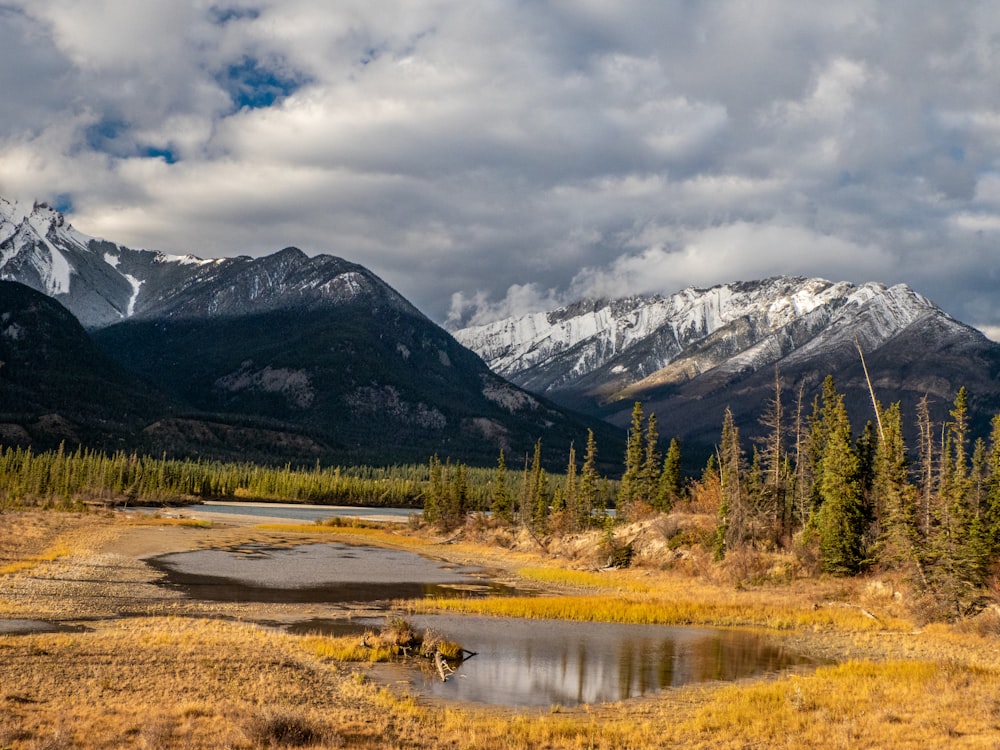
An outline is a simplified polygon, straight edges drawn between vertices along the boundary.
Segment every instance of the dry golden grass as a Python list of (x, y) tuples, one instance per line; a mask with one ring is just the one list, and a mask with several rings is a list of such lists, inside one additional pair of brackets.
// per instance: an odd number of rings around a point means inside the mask
[(253, 529), (265, 531), (308, 535), (339, 536), (354, 540), (363, 540), (368, 543), (386, 546), (419, 548), (428, 546), (427, 541), (417, 537), (407, 536), (384, 526), (373, 527), (361, 525), (285, 524), (278, 523), (256, 524)]
[[(399, 686), (385, 688), (359, 639), (293, 635), (215, 615), (201, 618), (145, 616), (89, 622), (87, 632), (0, 636), (0, 748), (246, 748), (294, 746), (342, 748), (568, 749), (598, 748), (879, 748), (996, 747), (1000, 739), (1000, 653), (993, 623), (961, 628), (938, 625), (917, 630), (893, 606), (892, 587), (879, 582), (824, 580), (743, 588), (669, 571), (641, 570), (598, 572), (565, 571), (539, 557), (478, 549), (472, 544), (438, 546), (430, 540), (365, 529), (304, 526), (300, 533), (328, 539), (330, 531), (375, 543), (410, 546), (464, 563), (486, 560), (561, 594), (557, 596), (484, 600), (445, 600), (432, 606), (523, 616), (751, 626), (799, 649), (835, 658), (842, 663), (765, 679), (684, 687), (620, 704), (548, 710), (512, 710), (428, 702)], [(50, 564), (56, 568), (88, 554), (88, 540), (106, 539), (104, 525), (86, 534), (86, 525), (53, 516), (53, 526), (9, 554), (8, 533), (0, 527), (0, 548), (6, 565), (64, 546), (67, 557)], [(9, 519), (27, 530), (33, 521)], [(862, 614), (861, 606), (878, 615), (877, 621)]]
[(65, 544), (56, 544), (43, 552), (29, 557), (25, 559), (19, 560), (0, 566), (0, 575), (5, 575), (26, 572), (45, 562), (52, 562), (68, 555), (69, 551)]
[(726, 627), (756, 627), (782, 631), (802, 628), (883, 631), (887, 630), (904, 631), (913, 629), (909, 623), (897, 619), (873, 620), (856, 608), (826, 607), (815, 609), (783, 608), (760, 602), (749, 601), (733, 604), (705, 601), (684, 601), (649, 599), (638, 600), (617, 596), (561, 596), (557, 597), (513, 597), (482, 599), (424, 599), (409, 605), (415, 613), (447, 610), (474, 614), (525, 618), (660, 625), (694, 625)]
[(143, 516), (130, 517), (127, 521), (128, 525), (141, 526), (167, 526), (197, 528), (211, 528), (213, 524), (209, 521), (201, 519), (166, 517), (154, 515), (141, 515)]

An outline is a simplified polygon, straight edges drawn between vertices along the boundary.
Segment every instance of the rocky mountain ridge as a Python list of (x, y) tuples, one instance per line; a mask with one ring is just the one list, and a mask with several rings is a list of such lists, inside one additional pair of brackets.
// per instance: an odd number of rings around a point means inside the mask
[(808, 401), (826, 375), (832, 373), (863, 413), (868, 394), (860, 364), (859, 347), (868, 361), (880, 401), (901, 400), (912, 407), (922, 394), (930, 395), (942, 410), (963, 383), (987, 405), (997, 402), (1000, 347), (976, 330), (952, 318), (926, 298), (905, 285), (837, 283), (818, 278), (776, 277), (760, 281), (725, 284), (706, 289), (689, 288), (672, 295), (635, 296), (614, 300), (588, 300), (552, 311), (514, 317), (453, 332), (457, 339), (477, 353), (497, 372), (526, 388), (566, 405), (625, 425), (633, 401), (642, 401), (670, 416), (676, 434), (711, 441), (727, 404), (743, 417), (743, 425), (753, 430), (754, 409), (765, 403), (777, 368), (788, 394), (803, 386)]
[(233, 316), (291, 307), (312, 308), (334, 307), (355, 298), (412, 315), (422, 315), (411, 304), (364, 267), (331, 255), (308, 256), (294, 246), (257, 259), (246, 256), (204, 259), (191, 255), (170, 255), (157, 251), (131, 248), (80, 233), (67, 223), (64, 216), (45, 204), (34, 204), (29, 208), (0, 198), (0, 279), (19, 281), (60, 301), (90, 330), (133, 319)]

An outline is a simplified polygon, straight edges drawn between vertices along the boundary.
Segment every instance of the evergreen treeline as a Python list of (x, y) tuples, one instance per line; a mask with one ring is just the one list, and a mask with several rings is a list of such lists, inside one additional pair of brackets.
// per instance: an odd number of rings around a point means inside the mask
[(815, 556), (821, 572), (849, 576), (871, 568), (902, 573), (914, 583), (934, 616), (962, 616), (980, 607), (992, 572), (1000, 561), (1000, 415), (994, 418), (988, 441), (969, 434), (968, 396), (964, 387), (958, 391), (947, 423), (933, 424), (926, 396), (917, 409), (919, 443), (912, 458), (904, 442), (903, 417), (898, 403), (885, 407), (873, 399), (876, 418), (855, 438), (842, 396), (829, 376), (804, 417), (801, 390), (793, 418), (785, 414), (777, 376), (774, 396), (761, 420), (768, 433), (759, 447), (755, 445), (748, 461), (730, 411), (725, 414), (717, 455), (702, 480), (713, 485), (721, 498), (715, 547), (718, 558), (737, 548), (790, 549)]
[[(310, 470), (294, 469), (289, 465), (277, 468), (244, 463), (239, 464), (158, 458), (120, 452), (111, 455), (81, 448), (72, 453), (60, 450), (35, 454), (29, 449), (7, 447), (0, 452), (0, 504), (10, 507), (39, 504), (65, 506), (82, 501), (137, 504), (178, 502), (188, 500), (221, 499), (264, 500), (305, 503), (394, 507), (421, 507), (428, 469), (422, 465), (387, 467), (316, 467)], [(488, 471), (479, 470), (479, 475), (488, 476)]]

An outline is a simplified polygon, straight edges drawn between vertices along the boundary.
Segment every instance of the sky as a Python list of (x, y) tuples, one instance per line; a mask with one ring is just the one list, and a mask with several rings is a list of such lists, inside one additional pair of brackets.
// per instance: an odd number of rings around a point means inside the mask
[(784, 274), (910, 285), (954, 316), (1000, 339), (1000, 15), (992, 2), (736, 0), (262, 0), (0, 0), (0, 194), (9, 200), (45, 201), (65, 212), (77, 230), (131, 246), (206, 257), (267, 254), (288, 246), (343, 257), (372, 269), (435, 321), (454, 327), (555, 307), (584, 297), (658, 293)]

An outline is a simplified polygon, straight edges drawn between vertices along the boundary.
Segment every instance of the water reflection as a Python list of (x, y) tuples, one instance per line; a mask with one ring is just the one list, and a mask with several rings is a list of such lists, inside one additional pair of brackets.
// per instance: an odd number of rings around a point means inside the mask
[[(477, 654), (464, 662), (445, 684), (432, 673), (415, 673), (413, 678), (419, 690), (449, 699), (511, 706), (567, 706), (624, 700), (691, 683), (738, 679), (782, 670), (811, 661), (788, 652), (750, 633), (687, 627), (647, 626), (455, 616), (420, 616), (411, 619), (418, 628), (432, 628)], [(308, 630), (322, 629), (313, 621)], [(365, 622), (356, 622), (356, 627), (365, 627)]]

